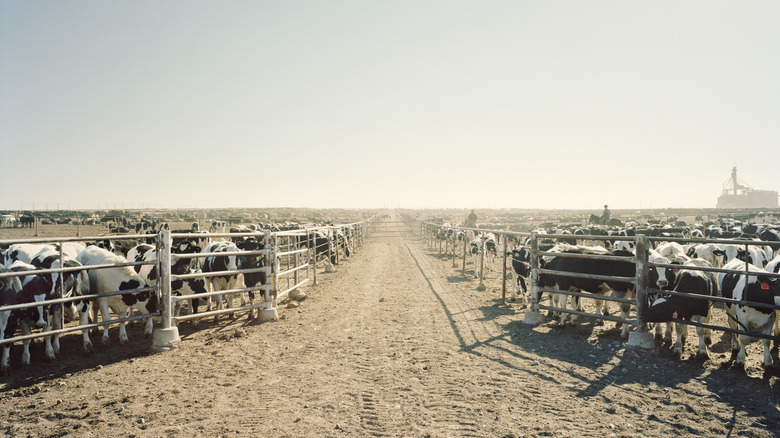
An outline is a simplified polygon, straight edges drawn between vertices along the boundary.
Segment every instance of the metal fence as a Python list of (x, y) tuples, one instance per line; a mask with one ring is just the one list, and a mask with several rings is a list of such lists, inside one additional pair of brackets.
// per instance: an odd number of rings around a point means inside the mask
[[(170, 350), (178, 340), (178, 322), (244, 311), (257, 312), (261, 322), (277, 318), (278, 303), (287, 299), (292, 292), (307, 284), (316, 285), (318, 271), (332, 272), (338, 264), (354, 254), (363, 243), (375, 217), (350, 224), (316, 227), (280, 232), (208, 233), (172, 233), (166, 229), (156, 234), (1, 240), (0, 246), (5, 247), (16, 244), (56, 244), (59, 249), (59, 267), (64, 264), (63, 244), (74, 242), (91, 243), (109, 238), (113, 242), (149, 243), (157, 250), (155, 260), (33, 270), (29, 271), (0, 273), (0, 281), (13, 277), (39, 276), (54, 273), (58, 274), (59, 288), (63, 290), (64, 273), (72, 273), (89, 283), (87, 271), (123, 267), (137, 268), (148, 265), (156, 266), (158, 274), (154, 285), (136, 289), (57, 297), (39, 301), (0, 306), (0, 315), (9, 316), (12, 311), (49, 308), (63, 309), (66, 303), (88, 301), (93, 303), (100, 298), (139, 292), (154, 292), (159, 298), (158, 311), (142, 314), (119, 315), (114, 319), (97, 322), (97, 312), (93, 310), (93, 322), (68, 324), (64, 312), (59, 310), (56, 321), (50, 319), (40, 332), (8, 337), (0, 330), (0, 344), (5, 349), (18, 342), (29, 344), (31, 339), (44, 337), (48, 345), (52, 337), (56, 343), (60, 334), (82, 330), (86, 338), (89, 329), (109, 326), (150, 318), (160, 321), (152, 336), (152, 348), (159, 351)], [(174, 240), (190, 239), (206, 243), (214, 239), (239, 239), (253, 238), (264, 243), (263, 247), (257, 250), (224, 252), (177, 254), (174, 250)], [(215, 290), (207, 288), (205, 292), (177, 296), (172, 284), (200, 278), (206, 283), (213, 277), (235, 276), (240, 279), (251, 273), (265, 273), (265, 281), (249, 287), (237, 280), (237, 287), (224, 290)], [(261, 261), (256, 267), (215, 272), (204, 272), (194, 268), (183, 274), (173, 274), (170, 268), (180, 260), (193, 260), (192, 266), (197, 268), (206, 257), (230, 257), (247, 258), (252, 256)], [(262, 298), (240, 306), (194, 313), (192, 304), (187, 315), (176, 316), (173, 309), (186, 301), (198, 299), (208, 302), (216, 295), (239, 294), (243, 301), (244, 294), (257, 294)]]
[[(748, 276), (748, 262), (745, 258), (744, 270), (724, 269), (718, 266), (702, 267), (677, 264), (652, 263), (649, 257), (651, 248), (663, 242), (676, 242), (682, 244), (704, 244), (729, 245), (743, 248), (746, 254), (751, 246), (769, 246), (776, 251), (780, 246), (778, 242), (743, 240), (655, 237), (650, 237), (640, 234), (633, 236), (610, 236), (528, 233), (442, 225), (419, 221), (417, 225), (418, 232), (428, 241), (429, 247), (438, 248), (439, 254), (452, 257), (454, 268), (457, 259), (462, 257), (462, 272), (466, 272), (467, 259), (465, 250), (467, 243), (463, 242), (464, 250), (461, 256), (454, 251), (455, 246), (447, 242), (448, 236), (444, 229), (471, 231), (475, 233), (488, 232), (495, 234), (502, 244), (502, 301), (506, 304), (506, 290), (507, 276), (507, 255), (511, 250), (508, 245), (527, 247), (530, 251), (530, 310), (526, 313), (525, 322), (535, 324), (545, 322), (540, 310), (593, 317), (597, 319), (613, 321), (635, 327), (638, 334), (648, 334), (648, 324), (644, 319), (649, 303), (650, 294), (661, 294), (667, 296), (677, 296), (716, 303), (721, 307), (732, 304), (780, 311), (777, 305), (730, 299), (716, 296), (704, 296), (686, 291), (663, 290), (648, 284), (647, 270), (655, 267), (737, 274)], [(631, 277), (619, 277), (549, 270), (540, 266), (541, 257), (568, 257), (585, 259), (622, 260), (636, 264), (635, 275)], [(539, 276), (549, 274), (633, 283), (634, 298), (596, 295), (592, 293), (555, 289), (539, 285)], [(635, 318), (626, 318), (586, 312), (543, 304), (542, 295), (546, 293), (573, 296), (631, 304), (635, 310)], [(579, 242), (619, 241), (634, 243), (634, 257), (585, 254), (571, 254), (539, 250), (541, 240), (568, 241), (573, 239)], [(686, 320), (671, 319), (672, 322), (764, 339), (780, 341), (780, 336), (749, 331), (744, 327), (738, 329)], [(471, 263), (480, 280), (478, 290), (484, 290), (484, 250), (477, 261)], [(780, 279), (780, 274), (761, 273), (761, 275)], [(641, 345), (647, 342), (637, 341)], [(755, 271), (749, 274), (755, 276)]]

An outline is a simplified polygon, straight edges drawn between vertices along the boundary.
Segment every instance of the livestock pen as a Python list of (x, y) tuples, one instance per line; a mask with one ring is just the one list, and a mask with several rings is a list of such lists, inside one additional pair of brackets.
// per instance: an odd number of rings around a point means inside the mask
[[(71, 247), (82, 249), (95, 242), (106, 243), (106, 236), (0, 240), (0, 247), (9, 248), (2, 262), (10, 267), (19, 256), (28, 270), (15, 270), (0, 272), (4, 300), (1, 307), (4, 326), (0, 328), (0, 343), (4, 351), (3, 372), (9, 372), (8, 351), (13, 344), (21, 342), (27, 347), (34, 338), (54, 339), (57, 351), (59, 335), (82, 330), (85, 352), (91, 352), (89, 330), (124, 324), (139, 320), (156, 321), (158, 325), (152, 336), (152, 350), (162, 351), (172, 348), (178, 340), (178, 323), (212, 316), (216, 318), (227, 313), (248, 312), (250, 317), (257, 311), (257, 318), (263, 321), (276, 319), (278, 304), (306, 284), (316, 285), (318, 271), (331, 272), (362, 245), (374, 221), (372, 217), (360, 222), (326, 226), (313, 226), (296, 230), (231, 233), (173, 233), (166, 229), (155, 234), (111, 235), (110, 241), (128, 249), (144, 244), (152, 250), (153, 258), (87, 265), (64, 263), (77, 257), (66, 254)], [(90, 306), (92, 315), (85, 314), (79, 322), (69, 323), (76, 315), (63, 310), (71, 309), (73, 303), (84, 305), (117, 296), (128, 297), (143, 293), (154, 294), (156, 306), (147, 306), (148, 311), (133, 312), (132, 306), (112, 319), (103, 314), (103, 321), (97, 321), (96, 305)], [(90, 285), (89, 272), (99, 270), (115, 270), (128, 268), (138, 273), (144, 267), (157, 273), (138, 287), (96, 292), (76, 285)], [(6, 292), (22, 292), (13, 288), (13, 279), (54, 275), (44, 299), (5, 303)], [(23, 251), (10, 252), (15, 248), (31, 250), (57, 248), (59, 264), (49, 270), (29, 265), (33, 257), (20, 255)], [(211, 300), (234, 294), (241, 297), (242, 305), (196, 313), (194, 304), (203, 299), (209, 308)], [(196, 244), (205, 245), (218, 239), (225, 242), (254, 242), (254, 246), (234, 251), (205, 252)], [(204, 273), (203, 262), (210, 258), (234, 258), (237, 262), (233, 269), (222, 269)], [(47, 313), (46, 325), (39, 330), (30, 325), (30, 312)], [(231, 288), (214, 288), (211, 279), (230, 276), (233, 280)], [(186, 241), (199, 249), (195, 252), (177, 253), (180, 243)], [(200, 290), (182, 286), (193, 282), (213, 286)], [(179, 315), (174, 310), (183, 306), (190, 302), (188, 315)], [(19, 336), (12, 331), (17, 319), (22, 323), (23, 333)], [(187, 270), (173, 270), (174, 266), (187, 266)], [(262, 298), (257, 303), (252, 298), (256, 293)], [(6, 330), (5, 323), (12, 319), (14, 323)], [(246, 293), (250, 298), (249, 303), (243, 303)]]
[[(600, 321), (612, 321), (623, 327), (623, 336), (628, 335), (629, 345), (654, 349), (653, 335), (648, 331), (647, 312), (653, 298), (681, 297), (688, 300), (703, 301), (717, 309), (724, 309), (722, 320), (729, 325), (717, 325), (706, 322), (671, 317), (664, 320), (672, 323), (688, 325), (754, 339), (766, 340), (765, 351), (768, 356), (768, 341), (780, 341), (777, 331), (773, 333), (740, 323), (732, 308), (747, 309), (764, 309), (772, 323), (776, 321), (775, 312), (780, 309), (777, 288), (779, 273), (760, 271), (761, 278), (773, 279), (775, 286), (761, 285), (769, 293), (775, 292), (774, 302), (761, 302), (718, 296), (704, 296), (690, 291), (665, 289), (650, 283), (648, 273), (655, 269), (685, 270), (699, 272), (711, 272), (721, 276), (731, 275), (748, 280), (760, 274), (751, 270), (748, 276), (748, 255), (753, 247), (771, 247), (773, 252), (780, 248), (780, 243), (763, 241), (692, 238), (652, 237), (641, 234), (629, 236), (551, 234), (540, 232), (525, 233), (502, 230), (488, 230), (418, 221), (417, 232), (428, 241), (428, 245), (437, 249), (439, 253), (452, 258), (454, 268), (458, 258), (462, 258), (461, 271), (466, 272), (468, 243), (464, 239), (462, 253), (456, 251), (456, 245), (449, 230), (473, 232), (476, 237), (483, 233), (493, 233), (498, 237), (503, 249), (501, 277), (502, 302), (506, 303), (507, 278), (514, 274), (507, 272), (507, 257), (511, 252), (510, 243), (516, 247), (526, 247), (530, 252), (528, 277), (519, 279), (530, 284), (530, 307), (524, 316), (524, 322), (533, 325), (546, 322), (540, 310), (548, 310), (548, 317), (557, 316), (563, 325), (566, 320), (565, 315), (585, 316)], [(738, 248), (740, 254), (746, 254), (742, 263), (734, 262), (729, 267), (700, 265), (655, 261), (651, 254), (653, 248), (668, 242), (690, 245), (711, 244)], [(616, 261), (634, 265), (631, 275), (619, 276), (580, 271), (546, 269), (544, 261), (555, 257), (585, 260)], [(595, 294), (596, 291), (573, 287), (563, 290), (541, 280), (545, 276), (570, 277), (608, 283), (631, 284), (629, 294)], [(633, 251), (622, 253), (623, 255), (568, 252), (559, 249), (540, 250), (542, 240), (550, 247), (559, 242), (603, 242), (612, 246), (619, 242), (631, 242)], [(617, 303), (623, 306), (631, 306), (631, 318), (627, 310), (619, 317), (600, 312), (598, 303), (595, 312), (587, 312), (574, 306), (568, 309), (565, 304), (568, 297), (585, 298)], [(479, 290), (484, 290), (483, 281), (486, 274), (485, 265), (486, 251), (483, 245), (477, 259), (472, 261), (473, 271), (480, 280)], [(551, 304), (545, 304), (544, 294), (549, 294)], [(630, 325), (635, 331), (627, 332)]]

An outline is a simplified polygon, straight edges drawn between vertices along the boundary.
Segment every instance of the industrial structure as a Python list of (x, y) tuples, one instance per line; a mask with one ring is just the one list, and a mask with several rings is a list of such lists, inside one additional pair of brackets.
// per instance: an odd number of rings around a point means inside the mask
[(724, 184), (722, 192), (717, 201), (717, 208), (778, 208), (778, 192), (769, 190), (755, 190), (737, 178), (737, 168), (733, 167), (730, 179)]

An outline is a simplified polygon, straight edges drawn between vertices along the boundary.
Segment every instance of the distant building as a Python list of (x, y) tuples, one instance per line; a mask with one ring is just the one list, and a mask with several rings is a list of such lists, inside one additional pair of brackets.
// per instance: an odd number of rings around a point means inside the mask
[(717, 204), (717, 208), (778, 208), (778, 192), (767, 190), (755, 190), (745, 184), (741, 184), (737, 177), (737, 171), (735, 166), (732, 170), (731, 178), (724, 184), (722, 194), (718, 197)]

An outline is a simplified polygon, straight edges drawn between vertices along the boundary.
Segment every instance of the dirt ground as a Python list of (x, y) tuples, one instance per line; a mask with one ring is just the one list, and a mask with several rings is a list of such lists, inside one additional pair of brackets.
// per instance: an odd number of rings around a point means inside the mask
[[(318, 273), (319, 285), (304, 288), (308, 296), (297, 308), (280, 307), (280, 321), (263, 323), (247, 320), (245, 313), (215, 325), (210, 317), (196, 330), (188, 323), (181, 323), (179, 349), (152, 355), (140, 325), (129, 328), (130, 345), (119, 346), (116, 327), (111, 329), (112, 343), (88, 358), (81, 354), (80, 335), (64, 336), (61, 355), (56, 363), (45, 363), (40, 340), (32, 346), (32, 365), (21, 370), (18, 345), (12, 349), (12, 374), (0, 381), (0, 436), (182, 436), (362, 437), (367, 436), (476, 437), (731, 436), (771, 437), (780, 435), (780, 378), (760, 371), (760, 345), (751, 344), (747, 373), (730, 369), (728, 345), (718, 334), (710, 362), (694, 361), (696, 334), (691, 334), (682, 360), (672, 357), (669, 344), (659, 344), (654, 352), (627, 347), (612, 322), (600, 326), (585, 317), (576, 327), (557, 328), (551, 321), (533, 327), (522, 323), (525, 310), (518, 304), (500, 304), (501, 276), (493, 272), (486, 281), (487, 291), (479, 292), (469, 264), (466, 274), (419, 238), (373, 237), (333, 273)], [(0, 238), (14, 237), (0, 231)]]

